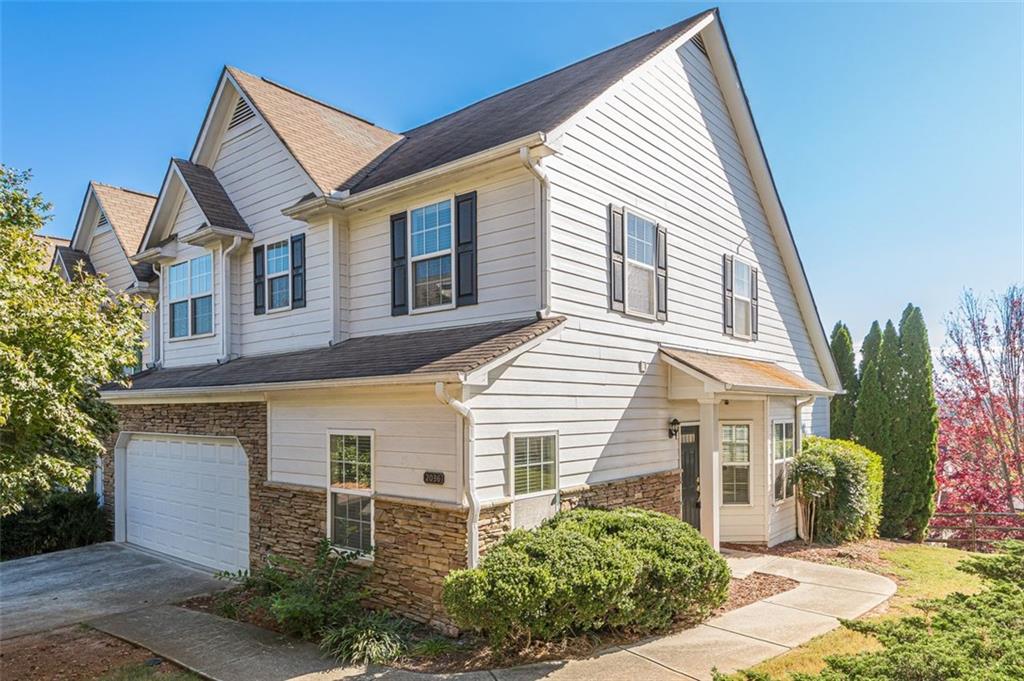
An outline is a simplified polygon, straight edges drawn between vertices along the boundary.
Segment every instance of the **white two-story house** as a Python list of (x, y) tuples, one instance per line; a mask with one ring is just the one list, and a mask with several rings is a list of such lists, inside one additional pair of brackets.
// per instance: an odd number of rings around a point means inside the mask
[(776, 543), (796, 536), (796, 512), (787, 467), (803, 433), (828, 434), (828, 398), (842, 386), (717, 13), (712, 10), (647, 35), (403, 133), (393, 132), (264, 79), (228, 67), (222, 74), (190, 158), (172, 160), (134, 261), (153, 268), (159, 295), (150, 368), (103, 394), (121, 410), (121, 429), (104, 464), (106, 504), (114, 513), (116, 538), (212, 568), (244, 569), (270, 552), (308, 559), (320, 539), (367, 554), (379, 603), (422, 621), (444, 623), (440, 582), (449, 570), (471, 564), (510, 528), (533, 526), (563, 507), (636, 505), (683, 517), (713, 542)]

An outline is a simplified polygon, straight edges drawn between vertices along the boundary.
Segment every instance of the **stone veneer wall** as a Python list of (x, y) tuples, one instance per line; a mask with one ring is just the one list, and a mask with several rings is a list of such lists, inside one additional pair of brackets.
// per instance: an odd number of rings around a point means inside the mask
[(631, 506), (662, 512), (678, 518), (681, 514), (681, 482), (679, 469), (649, 475), (571, 488), (561, 492), (561, 510), (568, 510), (582, 506), (604, 508), (610, 509)]

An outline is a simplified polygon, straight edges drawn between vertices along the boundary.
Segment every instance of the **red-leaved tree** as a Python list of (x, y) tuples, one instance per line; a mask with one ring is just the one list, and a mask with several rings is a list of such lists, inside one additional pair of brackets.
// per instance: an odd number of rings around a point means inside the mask
[(968, 291), (964, 295), (959, 306), (947, 319), (947, 342), (941, 354), (941, 368), (936, 383), (940, 414), (939, 451), (937, 474), (940, 493), (938, 512), (956, 512), (970, 511), (999, 512), (1019, 511), (1024, 500), (1024, 325), (1024, 287), (1012, 286), (1003, 294), (983, 299)]

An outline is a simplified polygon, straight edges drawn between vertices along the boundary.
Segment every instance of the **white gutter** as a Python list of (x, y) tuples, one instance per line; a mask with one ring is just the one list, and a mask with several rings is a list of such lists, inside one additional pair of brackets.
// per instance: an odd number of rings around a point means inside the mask
[(462, 416), (465, 420), (467, 432), (464, 450), (464, 463), (463, 467), (464, 485), (469, 504), (469, 514), (467, 522), (468, 530), (468, 546), (467, 565), (471, 568), (477, 567), (479, 555), (479, 528), (480, 502), (475, 490), (475, 417), (470, 408), (462, 402), (454, 399), (447, 393), (444, 382), (438, 381), (435, 385), (435, 395), (438, 400)]
[(222, 348), (221, 357), (217, 359), (218, 364), (230, 361), (231, 311), (232, 313), (231, 300), (230, 255), (242, 244), (242, 235), (236, 234), (233, 238), (231, 245), (221, 251), (221, 312), (222, 338)]
[(547, 318), (550, 314), (550, 211), (550, 181), (543, 169), (539, 160), (531, 157), (529, 147), (524, 146), (519, 149), (520, 159), (525, 168), (537, 178), (540, 189), (540, 232), (539, 247), (541, 252), (540, 263), (539, 293), (540, 307), (537, 314), (541, 318)]
[(304, 215), (326, 208), (342, 209), (366, 202), (397, 191), (410, 188), (443, 175), (516, 153), (522, 147), (536, 147), (544, 144), (546, 136), (543, 132), (537, 132), (520, 138), (390, 182), (342, 198), (327, 196), (314, 197), (282, 210), (283, 214), (292, 218), (302, 220)]

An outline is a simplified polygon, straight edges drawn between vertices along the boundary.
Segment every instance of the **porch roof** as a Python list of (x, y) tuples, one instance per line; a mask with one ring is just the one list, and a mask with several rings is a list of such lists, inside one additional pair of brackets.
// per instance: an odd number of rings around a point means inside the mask
[(720, 391), (733, 392), (831, 396), (835, 392), (772, 362), (669, 347), (660, 347), (661, 353), (669, 364), (699, 380), (720, 384)]

